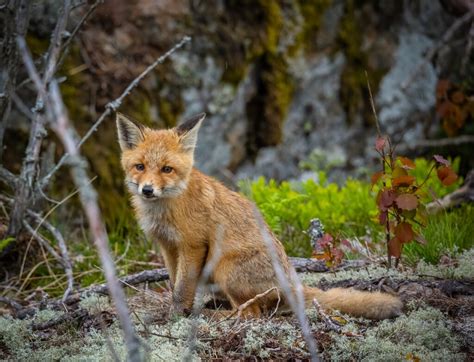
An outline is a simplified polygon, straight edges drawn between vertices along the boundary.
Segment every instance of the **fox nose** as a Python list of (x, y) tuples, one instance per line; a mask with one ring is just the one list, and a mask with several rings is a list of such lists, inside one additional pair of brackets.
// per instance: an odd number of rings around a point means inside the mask
[(153, 187), (150, 185), (145, 185), (142, 190), (142, 194), (147, 197), (149, 197), (153, 195)]

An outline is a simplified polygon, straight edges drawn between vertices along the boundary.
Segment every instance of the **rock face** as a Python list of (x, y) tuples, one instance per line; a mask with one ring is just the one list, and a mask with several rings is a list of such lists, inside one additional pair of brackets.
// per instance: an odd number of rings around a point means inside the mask
[[(367, 88), (365, 71), (369, 77), (381, 125), (396, 141), (407, 142), (425, 137), (439, 129), (434, 110), (437, 81), (459, 67), (465, 45), (466, 26), (456, 32), (459, 42), (442, 46), (435, 59), (428, 61), (413, 74), (418, 65), (460, 14), (452, 15), (442, 6), (450, 1), (417, 0), (409, 2), (391, 1), (377, 2), (352, 0), (280, 1), (224, 1), (206, 2), (184, 1), (119, 0), (102, 4), (81, 33), (63, 72), (68, 78), (62, 87), (64, 97), (80, 131), (84, 132), (107, 102), (116, 97), (137, 74), (184, 35), (193, 36), (192, 44), (174, 55), (171, 60), (158, 67), (125, 102), (121, 111), (150, 126), (159, 127), (173, 126), (193, 114), (205, 111), (209, 115), (202, 128), (196, 158), (198, 167), (230, 184), (242, 178), (252, 178), (262, 175), (278, 179), (308, 177), (307, 171), (333, 166), (331, 177), (337, 180), (342, 173), (370, 164), (374, 156), (372, 145), (376, 134)], [(96, 185), (101, 190), (113, 191), (113, 200), (123, 203), (123, 199), (116, 197), (116, 191), (123, 192), (113, 120), (108, 120), (84, 150), (90, 158), (93, 173), (100, 175)], [(44, 17), (33, 16), (29, 42), (39, 54), (47, 41), (60, 1), (50, 0), (37, 5)], [(71, 18), (73, 23), (79, 21), (81, 14), (79, 9)], [(12, 111), (12, 117), (22, 117), (18, 112)]]

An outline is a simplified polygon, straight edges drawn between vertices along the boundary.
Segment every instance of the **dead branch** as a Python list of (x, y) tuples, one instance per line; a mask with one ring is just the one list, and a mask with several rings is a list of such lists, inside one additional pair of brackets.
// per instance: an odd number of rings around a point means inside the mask
[(258, 294), (254, 297), (250, 299), (244, 303), (239, 306), (237, 310), (237, 318), (240, 319), (241, 317), (242, 312), (248, 307), (260, 299), (266, 296), (273, 291), (278, 291), (277, 287), (273, 287), (262, 293)]
[(13, 1), (8, 1), (4, 6), (3, 10), (10, 13), (4, 17), (3, 31), (4, 37), (1, 48), (0, 67), (0, 158), (1, 164), (3, 153), (3, 145), (4, 133), (7, 127), (7, 122), (11, 107), (11, 99), (10, 95), (15, 88), (16, 84), (17, 71), (18, 67), (18, 53), (15, 36), (25, 36), (29, 21), (29, 13), (31, 1), (25, 0), (17, 0)]
[(34, 117), (32, 121), (29, 140), (20, 175), (16, 186), (15, 201), (10, 216), (10, 221), (7, 233), (9, 235), (16, 236), (22, 227), (22, 220), (26, 209), (31, 200), (39, 161), (42, 142), (45, 135), (46, 135), (45, 122), (43, 115), (40, 111), (45, 100), (44, 90), (54, 74), (55, 67), (61, 44), (62, 35), (66, 27), (70, 8), (70, 0), (65, 0), (61, 9), (59, 17), (53, 33), (47, 55), (47, 59), (42, 80), (41, 82), (38, 72), (34, 71), (34, 64), (24, 45), (23, 37), (19, 36), (17, 39), (19, 50), (30, 77), (35, 83), (38, 89), (38, 94), (34, 111)]
[[(63, 302), (69, 295), (73, 289), (74, 278), (73, 277), (72, 265), (67, 247), (62, 234), (51, 224), (45, 220), (49, 213), (44, 217), (37, 213), (29, 209), (26, 210), (27, 215), (36, 221), (37, 226), (34, 230), (26, 220), (23, 220), (23, 225), (40, 244), (47, 249), (50, 254), (58, 260), (63, 267), (68, 281), (68, 286), (63, 295)], [(60, 249), (61, 257), (50, 244), (48, 240), (44, 239), (38, 232), (38, 229), (42, 226), (47, 229), (54, 237)], [(14, 200), (0, 194), (0, 200), (9, 204), (13, 206)]]
[(0, 167), (0, 180), (1, 180), (5, 183), (13, 190), (15, 189), (17, 181), (17, 177), (9, 171), (1, 166)]
[(316, 341), (311, 331), (310, 325), (305, 313), (305, 306), (302, 285), (296, 273), (294, 268), (289, 268), (289, 275), (286, 274), (284, 270), (279, 256), (274, 245), (274, 241), (268, 231), (261, 215), (255, 206), (254, 211), (255, 218), (261, 234), (272, 261), (273, 268), (275, 272), (279, 285), (282, 290), (288, 304), (297, 318), (311, 357), (311, 361), (319, 361), (318, 349)]
[(213, 272), (215, 267), (219, 261), (221, 256), (221, 246), (224, 235), (224, 229), (220, 224), (216, 231), (216, 245), (215, 252), (210, 260), (207, 262), (202, 271), (198, 281), (194, 300), (192, 313), (193, 319), (192, 319), (187, 338), (188, 347), (182, 361), (192, 361), (194, 352), (196, 347), (197, 334), (198, 330), (198, 317), (202, 310), (203, 305), (203, 301), (206, 285)]
[[(121, 105), (124, 99), (130, 94), (133, 89), (137, 87), (142, 80), (155, 68), (162, 63), (175, 52), (191, 40), (190, 36), (185, 36), (180, 42), (176, 44), (164, 54), (158, 58), (129, 84), (119, 97), (107, 104), (104, 111), (77, 144), (79, 150), (82, 146), (98, 128), (101, 124), (112, 112), (117, 110)], [(67, 160), (70, 154), (65, 153), (58, 162), (43, 179), (39, 182), (38, 186), (42, 189), (49, 183), (52, 177), (62, 166)]]
[(474, 9), (472, 8), (461, 17), (456, 20), (446, 31), (442, 37), (426, 54), (423, 59), (415, 68), (410, 74), (401, 84), (401, 89), (406, 89), (411, 83), (424, 66), (433, 59), (433, 58), (439, 51), (455, 34), (462, 26), (472, 20), (474, 16)]
[(458, 205), (464, 202), (474, 202), (474, 170), (471, 170), (466, 177), (463, 186), (451, 193), (447, 195), (442, 198), (429, 203), (426, 206), (428, 213), (434, 214), (442, 210), (445, 210)]
[(108, 238), (97, 201), (97, 196), (96, 192), (88, 180), (86, 168), (87, 163), (82, 158), (78, 151), (77, 142), (77, 134), (70, 122), (63, 103), (57, 83), (52, 81), (49, 88), (51, 98), (47, 100), (46, 105), (48, 112), (51, 127), (63, 144), (66, 151), (70, 156), (71, 172), (73, 180), (79, 191), (81, 203), (88, 219), (90, 229), (96, 245), (112, 299), (114, 302), (124, 335), (128, 353), (128, 359), (131, 361), (139, 361), (142, 359), (140, 349), (140, 343), (133, 326), (125, 299), (125, 295), (121, 287), (116, 278), (115, 266), (108, 247), (109, 243)]
[(328, 328), (329, 329), (335, 331), (340, 334), (341, 330), (340, 326), (333, 322), (329, 315), (328, 315), (317, 300), (318, 299), (313, 299), (313, 304), (318, 314)]
[(415, 141), (411, 143), (403, 144), (398, 145), (397, 148), (400, 153), (404, 153), (406, 152), (413, 151), (420, 148), (433, 148), (453, 146), (460, 146), (466, 144), (474, 144), (474, 136), (468, 135), (461, 135), (461, 136), (439, 139), (427, 139), (423, 140)]
[(74, 39), (81, 28), (92, 14), (95, 10), (104, 0), (97, 0), (92, 4), (73, 30), (68, 38), (64, 43), (61, 49), (61, 54), (58, 61), (56, 65), (56, 70), (60, 68), (68, 54), (70, 45)]
[(3, 303), (9, 306), (17, 312), (25, 308), (19, 303), (11, 299), (1, 296), (0, 297), (0, 303)]

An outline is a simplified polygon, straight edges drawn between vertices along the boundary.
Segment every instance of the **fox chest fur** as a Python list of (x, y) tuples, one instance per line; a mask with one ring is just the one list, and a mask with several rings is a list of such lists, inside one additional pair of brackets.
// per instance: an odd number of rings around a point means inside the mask
[(137, 198), (133, 200), (139, 223), (142, 229), (149, 239), (158, 241), (158, 242), (171, 244), (178, 243), (182, 238), (182, 236), (175, 225), (174, 218), (169, 209), (160, 201), (144, 203)]

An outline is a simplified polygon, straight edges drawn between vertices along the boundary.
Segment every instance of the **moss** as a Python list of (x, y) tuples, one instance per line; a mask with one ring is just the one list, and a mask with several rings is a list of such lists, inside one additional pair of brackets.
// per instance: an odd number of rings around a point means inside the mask
[(320, 0), (314, 1), (298, 0), (297, 3), (301, 14), (304, 20), (302, 30), (298, 35), (294, 46), (289, 50), (293, 55), (295, 51), (302, 46), (307, 51), (314, 51), (316, 48), (316, 42), (317, 34), (321, 26), (324, 13), (332, 3), (332, 0)]
[(341, 75), (340, 94), (341, 102), (346, 113), (348, 122), (352, 123), (357, 115), (362, 115), (365, 124), (369, 125), (373, 125), (373, 119), (365, 72), (369, 73), (368, 74), (373, 94), (376, 94), (381, 80), (388, 69), (379, 69), (372, 66), (369, 61), (369, 55), (367, 51), (362, 50), (363, 38), (363, 14), (356, 12), (361, 6), (360, 1), (354, 0), (348, 0), (345, 4), (345, 11), (340, 21), (339, 29), (337, 39), (338, 49), (342, 50), (346, 57), (346, 63)]
[(294, 88), (291, 77), (288, 72), (288, 66), (285, 57), (282, 55), (267, 53), (257, 63), (258, 74), (256, 95), (246, 104), (246, 111), (249, 122), (247, 138), (248, 139), (247, 148), (250, 155), (255, 156), (258, 150), (263, 147), (278, 145), (282, 141), (283, 133), (283, 123), (294, 92)]
[(434, 277), (458, 279), (474, 279), (474, 249), (470, 249), (462, 253), (459, 257), (456, 265), (434, 265), (421, 261), (418, 264), (416, 269), (419, 274), (429, 275)]
[(343, 334), (333, 334), (333, 344), (328, 353), (330, 360), (350, 360), (354, 359), (365, 361), (379, 360), (390, 361), (408, 360), (447, 361), (455, 361), (464, 360), (465, 356), (461, 351), (459, 338), (455, 336), (450, 328), (447, 318), (437, 309), (429, 307), (422, 309), (416, 310), (407, 315), (402, 316), (393, 321), (389, 320), (383, 321), (376, 326), (368, 329), (363, 338), (350, 338)]

